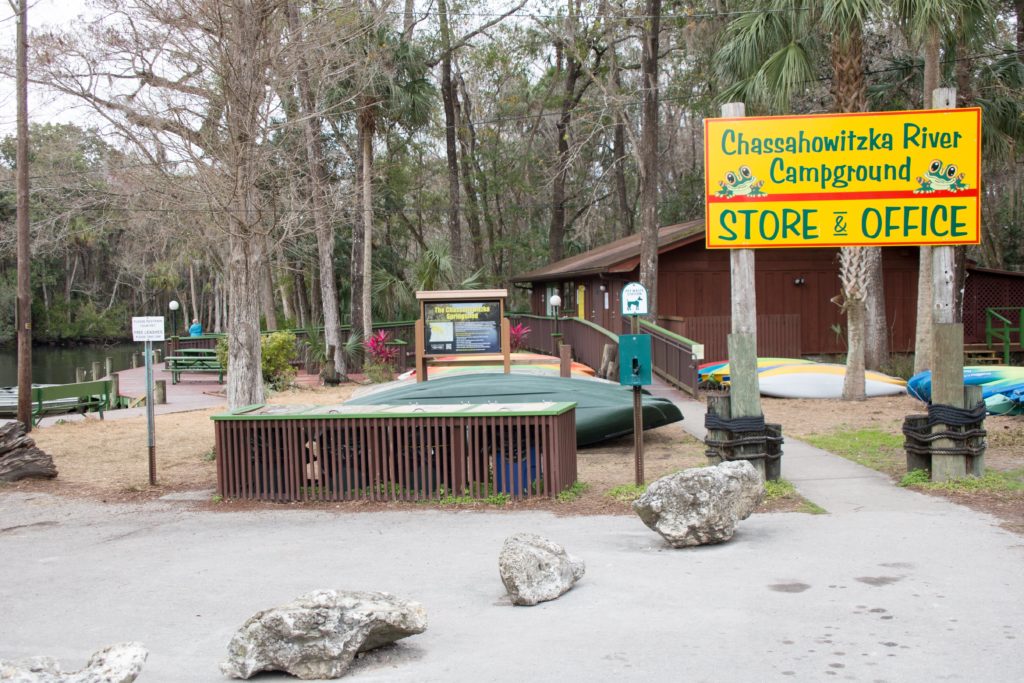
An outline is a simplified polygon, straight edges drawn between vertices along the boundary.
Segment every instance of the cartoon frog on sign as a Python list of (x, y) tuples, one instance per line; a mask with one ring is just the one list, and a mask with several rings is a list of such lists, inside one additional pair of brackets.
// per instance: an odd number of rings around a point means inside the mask
[(913, 193), (931, 193), (937, 191), (948, 191), (955, 192), (968, 188), (968, 184), (962, 183), (965, 173), (958, 173), (958, 167), (954, 164), (950, 164), (944, 167), (940, 159), (935, 159), (930, 163), (928, 171), (924, 175), (915, 178), (920, 185)]
[(761, 190), (765, 181), (759, 181), (753, 175), (749, 166), (744, 165), (739, 167), (739, 174), (728, 172), (725, 177), (725, 181), (719, 181), (720, 189), (715, 195), (728, 198), (735, 196), (746, 196), (755, 197), (766, 196)]

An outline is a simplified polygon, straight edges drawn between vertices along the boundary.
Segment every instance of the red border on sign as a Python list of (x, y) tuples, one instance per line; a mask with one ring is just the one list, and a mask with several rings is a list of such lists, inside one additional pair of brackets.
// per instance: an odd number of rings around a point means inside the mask
[[(708, 117), (704, 121), (705, 225), (705, 249), (746, 249), (863, 246), (938, 246), (964, 244), (980, 244), (981, 222), (980, 186), (982, 182), (981, 149), (981, 139), (982, 113), (979, 107), (964, 108), (841, 113), (747, 117)], [(759, 197), (716, 197), (710, 193), (708, 182), (709, 140), (708, 121), (767, 121), (785, 119), (812, 119), (842, 117), (885, 116), (917, 116), (933, 114), (948, 114), (952, 112), (975, 112), (977, 124), (977, 149), (978, 187), (960, 192), (938, 191), (932, 193), (915, 195), (912, 191), (849, 193), (794, 194)], [(709, 204), (725, 201), (762, 202), (796, 200), (834, 200), (899, 198), (936, 199), (950, 197), (970, 197), (979, 198), (976, 207), (976, 218), (978, 226), (978, 239), (965, 242), (944, 240), (940, 241), (884, 244), (870, 243), (790, 244), (774, 246), (750, 245), (734, 247), (710, 245)]]

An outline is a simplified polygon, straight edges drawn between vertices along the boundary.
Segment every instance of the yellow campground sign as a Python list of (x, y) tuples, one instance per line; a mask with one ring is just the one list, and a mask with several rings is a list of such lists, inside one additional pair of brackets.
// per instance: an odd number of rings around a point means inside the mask
[(706, 244), (708, 248), (741, 248), (976, 244), (980, 242), (980, 109), (955, 109), (855, 114), (705, 119)]

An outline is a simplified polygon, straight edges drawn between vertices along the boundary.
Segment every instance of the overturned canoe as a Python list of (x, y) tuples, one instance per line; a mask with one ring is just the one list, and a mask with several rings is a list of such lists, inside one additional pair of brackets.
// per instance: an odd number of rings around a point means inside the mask
[[(385, 404), (520, 403), (551, 401), (576, 403), (576, 433), (578, 446), (585, 446), (633, 433), (633, 400), (631, 388), (600, 380), (551, 377), (534, 375), (498, 374), (486, 373), (450, 376), (419, 383), (405, 383), (350, 400), (348, 404), (364, 405)], [(645, 393), (642, 398), (644, 430), (663, 426), (683, 419), (680, 410), (669, 400), (651, 396)]]

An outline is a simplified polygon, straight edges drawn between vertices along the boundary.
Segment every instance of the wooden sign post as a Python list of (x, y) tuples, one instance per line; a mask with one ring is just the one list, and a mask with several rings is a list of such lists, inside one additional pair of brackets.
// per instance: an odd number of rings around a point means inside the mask
[(439, 357), (500, 355), (505, 375), (509, 374), (511, 365), (510, 323), (505, 317), (506, 289), (488, 290), (449, 290), (416, 292), (420, 313), (415, 329), (416, 382), (428, 381), (428, 362)]

